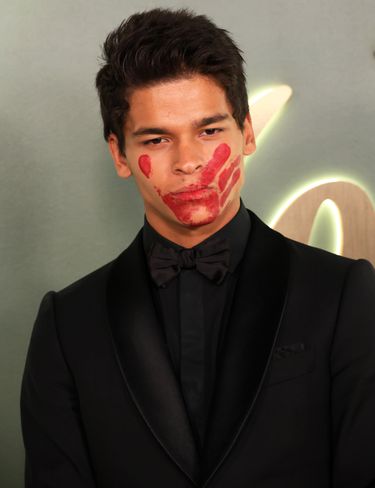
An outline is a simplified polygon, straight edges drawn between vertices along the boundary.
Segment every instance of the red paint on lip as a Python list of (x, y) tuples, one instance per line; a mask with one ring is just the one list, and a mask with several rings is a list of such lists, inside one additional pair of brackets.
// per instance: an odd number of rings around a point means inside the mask
[(241, 171), (239, 167), (233, 174), (230, 182), (229, 185), (225, 191), (221, 196), (220, 201), (220, 205), (223, 206), (233, 187), (236, 184), (240, 177)]
[[(170, 208), (180, 222), (189, 225), (203, 225), (212, 222), (217, 216), (219, 209), (219, 198), (217, 192), (210, 190), (205, 189), (192, 192), (168, 193), (161, 198), (166, 205)], [(206, 217), (200, 219), (195, 223), (194, 218), (194, 214), (197, 210), (201, 212), (203, 207), (206, 211)]]
[(220, 191), (224, 190), (232, 174), (236, 167), (238, 167), (240, 163), (240, 156), (238, 156), (231, 164), (228, 168), (224, 169), (223, 170), (220, 175), (219, 178), (218, 184)]
[(213, 156), (206, 166), (202, 171), (200, 179), (201, 184), (208, 186), (215, 178), (218, 172), (225, 163), (229, 157), (231, 152), (230, 147), (226, 144), (222, 142), (215, 150)]
[(171, 193), (169, 194), (174, 200), (179, 201), (177, 200), (184, 201), (188, 201), (201, 200), (207, 198), (209, 192), (212, 192), (212, 189), (204, 188), (194, 190), (177, 192), (178, 193)]
[(149, 178), (151, 174), (151, 158), (146, 154), (142, 155), (141, 155), (138, 160), (138, 164), (141, 170), (146, 177)]
[(172, 193), (173, 195), (177, 195), (181, 193), (190, 192), (194, 192), (200, 190), (204, 190), (208, 189), (208, 187), (204, 185), (191, 184), (180, 188), (179, 189), (169, 193)]

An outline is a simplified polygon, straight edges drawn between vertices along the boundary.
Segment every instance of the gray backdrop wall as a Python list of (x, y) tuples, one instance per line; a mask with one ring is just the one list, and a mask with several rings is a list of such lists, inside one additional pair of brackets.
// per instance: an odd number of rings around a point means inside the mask
[[(117, 256), (130, 241), (142, 223), (143, 211), (133, 183), (118, 179), (102, 137), (102, 130), (94, 84), (101, 44), (107, 33), (125, 17), (138, 10), (159, 6), (187, 6), (184, 1), (151, 1), (25, 0), (1, 1), (0, 86), (0, 162), (1, 188), (0, 199), (1, 307), (0, 338), (0, 487), (22, 487), (23, 467), (23, 449), (20, 431), (19, 408), (20, 382), (32, 326), (42, 296), (49, 290), (58, 290)], [(364, 183), (372, 196), (375, 192), (374, 152), (375, 102), (375, 0), (241, 0), (206, 2), (190, 0), (188, 6), (213, 18), (217, 23), (231, 31), (245, 53), (249, 91), (253, 92), (265, 86), (286, 83), (294, 89), (293, 96), (281, 116), (261, 143), (247, 168), (247, 182), (243, 194), (245, 203), (268, 222), (277, 204), (296, 186), (320, 175), (341, 174)]]

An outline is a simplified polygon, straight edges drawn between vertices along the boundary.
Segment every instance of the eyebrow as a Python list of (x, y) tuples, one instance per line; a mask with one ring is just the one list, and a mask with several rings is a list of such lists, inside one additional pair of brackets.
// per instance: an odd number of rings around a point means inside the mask
[(215, 114), (215, 115), (208, 117), (206, 117), (198, 121), (192, 123), (195, 128), (200, 128), (204, 126), (223, 121), (229, 119), (229, 115), (227, 114)]
[[(229, 119), (229, 114), (215, 114), (215, 115), (203, 118), (199, 120), (193, 122), (193, 128), (199, 128), (215, 123), (223, 121)], [(142, 127), (132, 133), (133, 138), (134, 137), (146, 135), (155, 135), (168, 134), (170, 133), (168, 129), (160, 127)]]

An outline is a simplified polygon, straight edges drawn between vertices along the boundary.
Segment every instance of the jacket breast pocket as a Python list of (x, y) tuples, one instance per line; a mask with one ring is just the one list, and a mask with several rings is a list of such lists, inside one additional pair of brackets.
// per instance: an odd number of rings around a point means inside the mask
[(313, 371), (315, 366), (315, 353), (314, 349), (303, 344), (291, 344), (293, 345), (275, 348), (268, 372), (265, 381), (265, 386), (268, 386), (291, 380), (309, 373)]

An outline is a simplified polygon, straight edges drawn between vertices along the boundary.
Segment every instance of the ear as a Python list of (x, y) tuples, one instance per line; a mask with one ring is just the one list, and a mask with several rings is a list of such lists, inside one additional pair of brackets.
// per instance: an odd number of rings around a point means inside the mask
[(118, 176), (122, 178), (128, 178), (131, 176), (132, 172), (128, 164), (126, 157), (121, 153), (118, 141), (116, 135), (111, 133), (108, 139), (108, 145)]
[(253, 129), (252, 124), (250, 113), (248, 112), (245, 118), (243, 132), (244, 140), (243, 151), (243, 155), (249, 155), (255, 152), (256, 148), (256, 143)]

